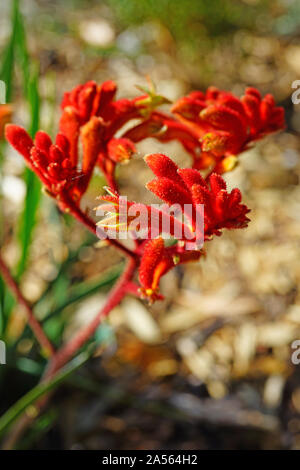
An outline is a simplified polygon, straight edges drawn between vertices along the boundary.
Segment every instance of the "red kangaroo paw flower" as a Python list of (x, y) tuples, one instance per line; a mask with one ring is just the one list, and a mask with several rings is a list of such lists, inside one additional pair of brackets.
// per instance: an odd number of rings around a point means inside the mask
[(183, 181), (188, 190), (189, 189), (195, 184), (206, 186), (206, 183), (204, 179), (201, 175), (196, 169), (187, 168), (185, 169), (181, 169), (177, 170), (177, 172), (180, 177)]
[[(249, 220), (246, 215), (249, 211), (245, 205), (240, 204), (240, 200), (237, 197), (237, 190), (232, 191), (229, 195), (226, 190), (226, 183), (219, 175), (213, 174), (209, 179), (209, 184), (204, 180), (196, 169), (183, 169), (177, 171), (178, 178), (181, 178), (183, 185), (170, 181), (170, 179), (163, 177), (157, 179), (147, 185), (148, 188), (162, 199), (170, 204), (178, 203), (182, 205), (185, 203), (200, 204), (204, 204), (205, 237), (209, 237), (214, 233), (219, 235), (222, 228), (240, 228), (246, 226)], [(155, 155), (151, 158), (155, 161), (157, 157)], [(190, 195), (187, 197), (188, 191)]]
[(226, 131), (238, 135), (241, 139), (245, 138), (246, 128), (245, 124), (240, 118), (238, 112), (230, 108), (223, 105), (211, 105), (200, 112), (200, 118), (205, 121), (216, 129)]
[(25, 129), (19, 126), (12, 124), (8, 124), (5, 128), (5, 136), (8, 141), (26, 160), (31, 165), (30, 158), (31, 150), (34, 144), (32, 138), (28, 134)]
[(235, 111), (239, 114), (240, 119), (242, 119), (244, 127), (245, 125), (246, 127), (246, 120), (244, 117), (244, 110), (243, 105), (240, 99), (239, 99), (230, 93), (224, 92), (220, 92), (218, 96), (218, 100), (220, 104)]
[(163, 238), (159, 238), (148, 241), (145, 245), (139, 269), (139, 279), (141, 286), (140, 290), (142, 298), (147, 298), (150, 303), (164, 298), (159, 292), (159, 284), (161, 277), (178, 264), (199, 260), (202, 254), (202, 251), (183, 251), (175, 247), (165, 248)]
[(83, 149), (82, 166), (82, 170), (83, 176), (78, 182), (78, 186), (82, 195), (85, 192), (91, 177), (98, 158), (98, 156), (103, 147), (103, 137), (105, 129), (104, 123), (102, 118), (93, 116), (81, 129), (80, 134)]
[(171, 110), (173, 113), (178, 115), (188, 120), (195, 121), (199, 121), (199, 115), (202, 110), (205, 109), (206, 105), (205, 99), (203, 93), (199, 96), (190, 94), (189, 96), (180, 98), (172, 107)]
[[(102, 85), (97, 85), (95, 81), (90, 81), (85, 84), (77, 86), (72, 90), (64, 94), (61, 106), (63, 111), (60, 121), (60, 130), (67, 138), (70, 144), (70, 152), (72, 164), (76, 167), (78, 160), (78, 142), (81, 128), (87, 124), (92, 118), (102, 118), (105, 130), (101, 131), (101, 151), (98, 152), (98, 164), (105, 175), (109, 184), (115, 188), (114, 171), (116, 163), (127, 161), (135, 151), (134, 143), (125, 135), (120, 138), (115, 138), (116, 132), (125, 124), (132, 119), (149, 117), (155, 107), (167, 101), (164, 98), (158, 95), (152, 90), (141, 96), (131, 99), (125, 99), (114, 100), (117, 89), (116, 84), (111, 81), (104, 82)], [(95, 135), (96, 143), (94, 144), (89, 143), (89, 148), (98, 146), (100, 137)], [(88, 160), (91, 161), (91, 151)], [(82, 187), (85, 188), (85, 184), (82, 182)], [(86, 177), (83, 181), (89, 181)]]
[(81, 91), (78, 95), (78, 109), (82, 122), (85, 122), (91, 117), (93, 109), (94, 102), (97, 92), (97, 86), (96, 82), (92, 81), (86, 83), (83, 87)]
[(201, 140), (202, 148), (202, 152), (212, 153), (216, 157), (220, 157), (224, 156), (227, 152), (234, 154), (239, 149), (240, 145), (240, 140), (236, 134), (232, 134), (228, 133), (215, 131), (205, 134)]
[(146, 188), (152, 192), (161, 199), (170, 205), (179, 204), (183, 207), (185, 203), (186, 204), (192, 204), (192, 200), (188, 192), (178, 184), (174, 182), (170, 179), (165, 177), (161, 177), (153, 180), (146, 184)]
[[(247, 87), (245, 93), (249, 95), (251, 95), (255, 97), (259, 100), (261, 100), (261, 96), (260, 91), (253, 87)], [(274, 104), (275, 104), (274, 98), (273, 100)]]
[(277, 131), (284, 128), (285, 126), (284, 113), (284, 109), (281, 107), (276, 107), (273, 96), (268, 93), (263, 99), (261, 103), (260, 110), (262, 126), (263, 130), (261, 135)]
[[(203, 253), (200, 244), (203, 240), (209, 240), (214, 235), (221, 235), (223, 229), (245, 228), (250, 220), (246, 217), (249, 211), (246, 205), (241, 203), (241, 193), (237, 188), (228, 193), (224, 179), (219, 174), (213, 174), (205, 181), (198, 170), (189, 168), (181, 169), (168, 157), (162, 154), (152, 154), (145, 157), (146, 162), (156, 176), (154, 180), (147, 184), (147, 188), (153, 192), (170, 206), (177, 204), (182, 208), (185, 219), (180, 221), (177, 214), (168, 214), (167, 207), (158, 209), (151, 206), (124, 200), (116, 192), (112, 192), (108, 195), (99, 197), (101, 203), (98, 208), (105, 217), (97, 224), (101, 229), (108, 229), (113, 233), (125, 231), (129, 233), (137, 228), (145, 232), (141, 235), (134, 236), (148, 241), (140, 241), (136, 252), (141, 258), (139, 274), (141, 296), (146, 298), (151, 302), (163, 298), (159, 292), (159, 283), (162, 276), (179, 263), (191, 262), (199, 259)], [(177, 239), (178, 243), (167, 248), (161, 236), (166, 234)], [(198, 215), (203, 213), (204, 205), (204, 228), (198, 224)], [(185, 204), (189, 204), (192, 209), (191, 213), (184, 213), (188, 210)]]
[(111, 104), (116, 94), (117, 88), (116, 84), (112, 81), (107, 81), (98, 86), (96, 95), (93, 106), (93, 110), (92, 114), (101, 117), (105, 120), (109, 119), (108, 111)]
[[(52, 145), (52, 141), (50, 137), (46, 132), (42, 131), (38, 131), (35, 136), (35, 145), (38, 149), (47, 154), (49, 152), (50, 148)], [(62, 136), (62, 134), (59, 135)]]
[(192, 231), (190, 226), (185, 224), (182, 220), (175, 218), (173, 214), (166, 210), (166, 208), (159, 208), (131, 201), (128, 201), (117, 194), (110, 195), (100, 196), (98, 199), (103, 202), (96, 208), (97, 215), (106, 216), (96, 224), (103, 229), (108, 229), (110, 234), (114, 234), (123, 231), (129, 232), (133, 239), (140, 238), (145, 239), (154, 238), (163, 233), (167, 233), (171, 236), (183, 240), (187, 237), (188, 240), (195, 240), (195, 235)]
[(161, 154), (151, 154), (144, 157), (145, 161), (150, 168), (157, 177), (165, 177), (170, 179), (177, 183), (181, 184), (182, 183), (181, 179), (178, 175), (177, 170), (178, 172), (178, 167), (170, 158), (165, 155)]
[(248, 119), (248, 123), (250, 127), (251, 136), (252, 135), (256, 135), (261, 126), (261, 119), (260, 108), (261, 102), (259, 98), (252, 94), (248, 93), (241, 99)]
[(230, 194), (226, 190), (226, 184), (220, 175), (212, 174), (209, 178), (209, 183), (206, 187), (198, 185), (197, 184), (192, 186), (192, 192), (194, 200), (200, 203), (204, 204), (205, 237), (208, 238), (212, 235), (221, 235), (221, 229), (225, 228), (229, 229), (236, 228), (245, 228), (250, 220), (245, 215), (250, 212), (246, 205), (241, 204), (241, 192), (237, 189), (233, 189)]
[(56, 144), (52, 144), (50, 137), (43, 131), (39, 131), (36, 135), (33, 141), (24, 128), (14, 125), (6, 126), (5, 134), (8, 141), (25, 159), (30, 168), (35, 172), (45, 186), (49, 194), (62, 200), (62, 195), (67, 194), (75, 199), (78, 198), (78, 191), (77, 187), (79, 174), (71, 162), (69, 151), (69, 143), (66, 137), (59, 133), (56, 139)]
[(71, 160), (73, 165), (76, 166), (78, 161), (78, 142), (81, 122), (80, 117), (76, 109), (70, 106), (64, 107), (64, 109), (60, 119), (59, 128), (61, 132), (65, 135), (69, 142), (70, 146), (70, 154)]
[(147, 297), (152, 301), (163, 298), (158, 293), (158, 286), (160, 278), (166, 271), (172, 267), (172, 262), (170, 265), (170, 259), (164, 259), (164, 242), (162, 238), (157, 238), (159, 239), (150, 240), (145, 246), (139, 269), (139, 279), (141, 286), (141, 295)]
[[(145, 158), (146, 162), (158, 177), (146, 185), (147, 188), (170, 205), (179, 204), (184, 209), (184, 204), (191, 204), (194, 208), (192, 211), (192, 226), (196, 228), (196, 223), (194, 218), (196, 214), (195, 210), (198, 204), (204, 204), (205, 238), (209, 238), (213, 234), (221, 235), (221, 228), (241, 228), (247, 225), (249, 219), (245, 216), (249, 211), (245, 205), (239, 203), (237, 190), (235, 190), (230, 193), (226, 192), (226, 184), (220, 175), (215, 174), (211, 175), (207, 183), (202, 177), (198, 170), (194, 169), (178, 169), (171, 159), (161, 154), (153, 154)], [(161, 174), (169, 175), (162, 177)]]
[(136, 149), (132, 141), (126, 138), (122, 138), (116, 139), (112, 138), (108, 143), (107, 147), (108, 151), (108, 155), (110, 159), (117, 163), (127, 162), (136, 151)]
[(65, 92), (61, 105), (62, 109), (64, 109), (69, 106), (75, 109), (78, 113), (82, 121), (82, 122), (86, 122), (89, 118), (92, 112), (94, 99), (97, 92), (97, 85), (95, 81), (90, 81), (82, 85), (77, 86), (70, 92)]

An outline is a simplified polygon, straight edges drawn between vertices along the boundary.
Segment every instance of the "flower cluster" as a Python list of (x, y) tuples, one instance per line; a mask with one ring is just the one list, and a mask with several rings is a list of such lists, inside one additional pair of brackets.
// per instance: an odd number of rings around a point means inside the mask
[[(226, 183), (219, 174), (211, 174), (207, 181), (203, 179), (199, 171), (191, 168), (179, 169), (175, 163), (168, 157), (162, 154), (152, 154), (145, 157), (145, 161), (157, 177), (146, 185), (147, 189), (151, 191), (169, 206), (179, 205), (185, 214), (187, 207), (192, 209), (187, 215), (189, 231), (184, 226), (180, 232), (182, 236), (175, 245), (166, 247), (161, 237), (163, 225), (161, 221), (166, 214), (163, 210), (158, 217), (154, 218), (157, 222), (156, 226), (151, 228), (157, 230), (157, 238), (152, 239), (142, 242), (139, 248), (139, 253), (141, 257), (139, 272), (142, 296), (146, 296), (151, 301), (161, 298), (159, 291), (159, 281), (161, 276), (177, 264), (198, 260), (202, 253), (201, 246), (197, 247), (197, 239), (209, 240), (214, 235), (221, 235), (222, 229), (245, 228), (249, 221), (246, 215), (250, 210), (241, 201), (241, 192), (237, 189), (233, 189), (229, 194), (226, 189)], [(107, 202), (107, 206), (101, 204), (101, 209), (106, 209), (110, 216), (99, 222), (101, 227), (106, 227), (109, 219), (110, 227), (119, 230), (118, 217), (120, 213), (120, 195), (112, 193), (98, 198), (103, 202)], [(196, 232), (203, 229), (196, 222), (197, 212), (204, 207), (204, 219), (203, 234)], [(171, 219), (169, 225), (170, 229), (169, 236), (175, 235), (176, 224), (185, 223), (169, 215)], [(148, 223), (149, 219), (153, 220), (150, 206), (143, 206), (147, 208), (146, 217), (138, 220), (141, 225)], [(130, 216), (126, 218), (128, 225), (121, 230), (128, 229), (134, 215), (129, 213), (133, 203), (128, 202), (126, 208)], [(189, 236), (192, 232), (194, 237)]]
[(239, 99), (231, 93), (220, 90), (211, 86), (205, 93), (198, 91), (191, 93), (187, 96), (179, 99), (172, 107), (172, 112), (188, 126), (194, 130), (200, 139), (202, 152), (195, 167), (202, 169), (213, 166), (213, 171), (220, 173), (231, 170), (237, 162), (236, 156), (248, 148), (254, 142), (269, 134), (284, 128), (284, 111), (282, 107), (276, 107), (273, 95), (267, 94), (263, 99), (256, 88), (247, 88), (243, 97)]
[(118, 138), (114, 137), (117, 131), (129, 121), (136, 118), (147, 119), (155, 107), (167, 100), (151, 91), (136, 98), (114, 100), (117, 88), (114, 82), (108, 81), (99, 86), (93, 80), (82, 85), (78, 85), (71, 91), (65, 93), (61, 104), (62, 112), (59, 124), (59, 132), (54, 145), (46, 132), (40, 131), (36, 134), (34, 142), (22, 127), (14, 125), (6, 126), (6, 138), (11, 144), (25, 159), (29, 166), (40, 178), (49, 193), (60, 201), (66, 197), (78, 202), (86, 190), (96, 165), (100, 167), (106, 177), (110, 187), (116, 188), (114, 173), (116, 164), (128, 161), (135, 151), (134, 142), (125, 136)]
[(93, 156), (89, 164), (97, 163), (106, 177), (111, 187), (115, 187), (114, 172), (116, 164), (128, 161), (135, 151), (134, 142), (127, 137), (115, 138), (115, 134), (128, 122), (133, 119), (146, 118), (156, 106), (162, 104), (167, 101), (153, 91), (148, 91), (143, 95), (133, 99), (126, 98), (115, 100), (117, 88), (115, 83), (111, 81), (105, 82), (101, 85), (97, 85), (95, 81), (90, 81), (85, 84), (77, 86), (70, 92), (65, 93), (61, 104), (62, 114), (60, 121), (60, 130), (68, 139), (70, 143), (70, 152), (71, 160), (74, 165), (78, 165), (78, 142), (81, 135), (83, 149), (83, 153), (88, 152)]
[[(180, 99), (173, 105), (171, 116), (156, 109), (169, 101), (157, 94), (154, 89), (143, 90), (144, 94), (132, 99), (115, 99), (117, 89), (114, 82), (108, 81), (100, 85), (92, 80), (64, 94), (58, 134), (54, 143), (44, 131), (38, 131), (33, 140), (23, 128), (12, 124), (6, 126), (5, 134), (8, 141), (24, 158), (31, 169), (38, 175), (49, 195), (56, 198), (62, 210), (69, 210), (94, 233), (98, 232), (93, 221), (80, 211), (80, 199), (87, 189), (95, 168), (98, 164), (109, 184), (108, 195), (100, 196), (101, 203), (99, 207), (107, 216), (98, 223), (99, 230), (109, 229), (111, 233), (130, 232), (132, 227), (139, 228), (144, 236), (134, 236), (136, 249), (132, 250), (114, 240), (109, 241), (128, 256), (139, 266), (140, 295), (152, 301), (162, 298), (159, 292), (159, 283), (162, 276), (177, 264), (198, 260), (203, 253), (202, 243), (222, 234), (223, 229), (245, 228), (249, 222), (247, 206), (241, 203), (241, 193), (237, 188), (228, 193), (225, 182), (220, 175), (234, 167), (237, 155), (261, 138), (284, 127), (284, 114), (282, 108), (276, 106), (272, 95), (266, 95), (263, 99), (256, 89), (248, 88), (241, 99), (236, 98), (233, 94), (210, 87), (206, 93), (194, 92)], [(193, 159), (192, 168), (179, 169), (171, 159), (162, 154), (152, 154), (145, 157), (145, 161), (156, 177), (145, 186), (170, 208), (174, 206), (180, 209), (183, 219), (177, 213), (125, 200), (126, 219), (122, 220), (124, 205), (115, 180), (115, 168), (117, 164), (128, 161), (136, 150), (135, 145), (149, 136), (163, 142), (178, 140)], [(138, 123), (124, 131), (122, 126), (137, 118)], [(166, 231), (171, 243), (164, 242)], [(205, 179), (199, 171), (203, 169), (206, 174)], [(137, 208), (140, 213), (138, 219), (136, 212)]]

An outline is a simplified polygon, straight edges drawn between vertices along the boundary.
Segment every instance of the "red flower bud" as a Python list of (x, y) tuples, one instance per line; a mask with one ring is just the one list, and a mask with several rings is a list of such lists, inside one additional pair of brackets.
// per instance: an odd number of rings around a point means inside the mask
[(25, 159), (30, 168), (35, 172), (52, 196), (56, 197), (63, 192), (74, 198), (78, 198), (78, 188), (77, 190), (78, 174), (77, 169), (73, 166), (69, 152), (69, 143), (65, 136), (58, 134), (56, 140), (56, 144), (52, 144), (50, 137), (43, 131), (39, 131), (36, 135), (33, 141), (24, 128), (14, 125), (7, 125), (5, 132), (6, 138), (10, 143)]

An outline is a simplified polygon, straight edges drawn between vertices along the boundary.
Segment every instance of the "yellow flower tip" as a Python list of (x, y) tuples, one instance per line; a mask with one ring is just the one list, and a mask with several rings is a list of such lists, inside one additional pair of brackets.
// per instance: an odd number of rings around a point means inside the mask
[(98, 249), (106, 247), (110, 244), (109, 243), (107, 240), (100, 240), (98, 241), (94, 244), (95, 249), (96, 248), (100, 248)]
[(152, 296), (153, 292), (154, 291), (150, 288), (149, 288), (145, 290), (146, 295), (148, 296)]
[(154, 288), (144, 288), (142, 287), (138, 289), (138, 291), (140, 294), (142, 299), (146, 299), (148, 301), (149, 305), (151, 305), (155, 302), (154, 301), (160, 298), (159, 293), (159, 289), (158, 287)]
[(222, 165), (224, 172), (232, 171), (237, 165), (238, 163), (238, 158), (234, 155), (230, 155), (223, 160)]
[(173, 259), (174, 265), (177, 265), (180, 261), (180, 257), (177, 255), (173, 255)]

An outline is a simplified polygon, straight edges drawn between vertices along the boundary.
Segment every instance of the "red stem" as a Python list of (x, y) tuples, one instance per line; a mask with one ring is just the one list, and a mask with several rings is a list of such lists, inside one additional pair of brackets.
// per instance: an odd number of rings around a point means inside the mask
[(55, 354), (51, 361), (44, 377), (44, 380), (49, 379), (51, 377), (73, 357), (73, 356), (92, 336), (102, 321), (110, 312), (114, 307), (120, 303), (127, 291), (127, 286), (133, 276), (136, 266), (136, 262), (132, 257), (128, 262), (127, 266), (123, 273), (111, 291), (105, 304), (98, 314), (86, 327), (82, 329), (64, 346)]
[(53, 346), (45, 334), (40, 324), (34, 315), (32, 310), (30, 306), (26, 300), (23, 296), (20, 290), (18, 285), (11, 275), (9, 270), (1, 256), (0, 257), (0, 272), (3, 278), (10, 289), (19, 303), (24, 307), (27, 317), (28, 323), (41, 346), (48, 355), (52, 356), (55, 354), (55, 350)]
[(135, 283), (131, 281), (130, 280), (127, 284), (126, 289), (127, 293), (134, 295), (132, 296), (140, 297), (139, 291), (140, 287), (140, 286)]

